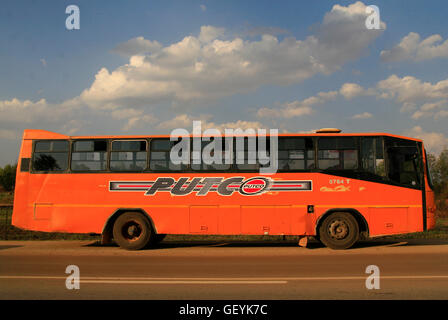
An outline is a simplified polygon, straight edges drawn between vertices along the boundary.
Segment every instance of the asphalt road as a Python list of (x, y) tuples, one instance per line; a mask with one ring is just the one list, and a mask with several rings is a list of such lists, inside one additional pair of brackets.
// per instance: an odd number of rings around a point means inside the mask
[[(200, 299), (402, 299), (448, 299), (448, 241), (424, 240), (377, 240), (360, 243), (356, 248), (343, 251), (333, 251), (312, 242), (307, 249), (299, 247), (292, 242), (271, 243), (207, 242), (181, 243), (169, 242), (161, 243), (159, 248), (132, 252), (123, 250), (115, 246), (100, 246), (91, 241), (0, 241), (0, 299)], [(79, 289), (66, 289), (66, 269), (69, 264), (79, 266), (80, 278)], [(366, 289), (366, 267), (373, 264), (379, 268), (379, 289)]]

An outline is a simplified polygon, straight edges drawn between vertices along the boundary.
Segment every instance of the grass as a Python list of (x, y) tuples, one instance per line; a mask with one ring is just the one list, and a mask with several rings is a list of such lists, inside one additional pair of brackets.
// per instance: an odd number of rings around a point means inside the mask
[(391, 236), (387, 238), (402, 239), (447, 239), (448, 241), (448, 218), (438, 218), (436, 221), (436, 225), (434, 229), (422, 232), (413, 233)]

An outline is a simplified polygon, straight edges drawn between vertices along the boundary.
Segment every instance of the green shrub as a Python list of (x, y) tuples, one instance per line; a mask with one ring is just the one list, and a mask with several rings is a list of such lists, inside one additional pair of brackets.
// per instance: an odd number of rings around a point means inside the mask
[(10, 192), (14, 190), (16, 175), (16, 173), (17, 165), (7, 165), (3, 168), (0, 168), (0, 184), (5, 190), (6, 191)]

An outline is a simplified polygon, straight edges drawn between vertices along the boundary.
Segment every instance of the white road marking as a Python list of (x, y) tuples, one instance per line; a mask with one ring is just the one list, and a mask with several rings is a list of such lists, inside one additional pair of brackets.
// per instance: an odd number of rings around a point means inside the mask
[[(338, 276), (316, 277), (278, 277), (236, 278), (203, 278), (199, 277), (195, 278), (150, 277), (90, 277), (86, 276), (80, 278), (81, 283), (125, 284), (285, 284), (291, 281), (319, 281), (358, 280), (365, 280), (366, 276)], [(427, 279), (440, 279), (438, 280), (448, 279), (448, 275), (382, 275), (381, 279), (399, 280), (406, 279), (422, 280)], [(66, 280), (64, 276), (43, 276), (36, 275), (32, 276), (16, 275), (2, 275), (0, 279), (7, 279), (50, 280)]]
[(287, 281), (260, 281), (240, 280), (236, 281), (228, 280), (165, 280), (167, 281), (159, 280), (150, 281), (146, 280), (133, 280), (135, 281), (129, 280), (82, 280), (81, 278), (80, 283), (89, 283), (112, 284), (287, 284)]
[[(271, 280), (257, 279), (235, 278), (153, 278), (131, 277), (81, 277), (79, 282), (84, 283), (121, 284), (286, 284), (287, 280)], [(0, 280), (5, 279), (52, 280), (65, 280), (67, 277), (55, 276), (25, 276), (11, 275), (9, 276), (0, 276)]]

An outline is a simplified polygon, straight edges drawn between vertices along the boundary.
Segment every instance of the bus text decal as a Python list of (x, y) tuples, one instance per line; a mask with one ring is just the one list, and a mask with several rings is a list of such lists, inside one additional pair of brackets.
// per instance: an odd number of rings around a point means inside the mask
[(160, 177), (153, 181), (109, 181), (109, 191), (127, 191), (140, 192), (145, 191), (145, 195), (150, 196), (154, 195), (158, 192), (169, 192), (173, 195), (178, 196), (188, 195), (194, 193), (199, 196), (207, 195), (210, 192), (216, 192), (220, 195), (225, 196), (230, 196), (236, 192), (242, 195), (250, 196), (251, 195), (259, 195), (266, 192), (289, 191), (312, 191), (312, 180), (275, 180), (265, 177), (255, 177), (247, 179), (243, 177), (238, 176), (229, 178), (217, 177), (195, 177), (190, 179), (189, 177), (181, 177), (177, 180), (171, 177)]

